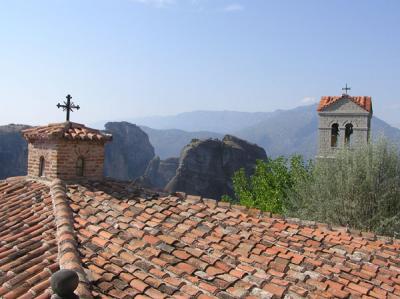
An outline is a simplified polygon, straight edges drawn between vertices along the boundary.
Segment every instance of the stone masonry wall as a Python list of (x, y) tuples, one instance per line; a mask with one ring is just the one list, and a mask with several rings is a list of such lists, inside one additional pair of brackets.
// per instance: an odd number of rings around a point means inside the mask
[[(104, 157), (104, 144), (92, 141), (83, 141), (57, 140), (51, 141), (47, 140), (42, 142), (38, 141), (29, 144), (28, 165), (28, 176), (35, 177), (39, 177), (40, 157), (44, 157), (45, 161), (44, 176), (47, 179), (53, 179), (57, 178), (69, 180), (85, 178), (92, 179), (100, 179), (103, 177)], [(84, 159), (84, 172), (83, 177), (77, 175), (77, 161), (80, 156)]]
[(39, 177), (40, 159), (43, 156), (45, 160), (44, 169), (44, 176), (50, 178), (55, 178), (57, 171), (57, 144), (50, 144), (46, 141), (42, 142), (41, 141), (37, 141), (33, 143), (29, 143), (28, 148), (28, 168), (27, 175), (33, 177)]
[(58, 145), (58, 153), (57, 157), (58, 171), (57, 170), (58, 178), (67, 180), (83, 178), (78, 176), (77, 175), (77, 161), (79, 157), (84, 158), (84, 173), (83, 177), (90, 179), (100, 179), (103, 177), (104, 161), (104, 144), (90, 141), (72, 141), (69, 140), (65, 141), (61, 141)]

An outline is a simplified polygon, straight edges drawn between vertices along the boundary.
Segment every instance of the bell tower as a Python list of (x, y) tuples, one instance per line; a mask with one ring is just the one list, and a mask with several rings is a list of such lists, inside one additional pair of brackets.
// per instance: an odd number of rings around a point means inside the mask
[(341, 90), (345, 91), (341, 96), (323, 96), (320, 101), (317, 109), (319, 117), (319, 122), (318, 135), (319, 141), (317, 158), (324, 157), (333, 157), (338, 149), (342, 149), (346, 147), (350, 148), (354, 148), (368, 143), (370, 136), (371, 123), (372, 113), (372, 100), (370, 96), (350, 96), (347, 92), (351, 89), (347, 86)]

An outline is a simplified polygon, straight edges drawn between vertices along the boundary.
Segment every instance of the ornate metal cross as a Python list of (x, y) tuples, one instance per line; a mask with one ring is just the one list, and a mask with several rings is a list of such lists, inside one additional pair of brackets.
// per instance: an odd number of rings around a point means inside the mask
[(73, 112), (73, 109), (75, 109), (79, 110), (80, 108), (80, 106), (78, 104), (77, 106), (72, 102), (71, 101), (72, 98), (71, 95), (68, 94), (66, 97), (67, 101), (65, 102), (64, 100), (64, 105), (61, 105), (59, 102), (57, 105), (58, 108), (63, 108), (63, 111), (67, 111), (66, 116), (66, 121), (69, 121), (70, 119), (70, 112)]
[(344, 88), (341, 89), (344, 90), (346, 95), (347, 95), (349, 90), (351, 90), (351, 88), (347, 86), (347, 82), (346, 85)]

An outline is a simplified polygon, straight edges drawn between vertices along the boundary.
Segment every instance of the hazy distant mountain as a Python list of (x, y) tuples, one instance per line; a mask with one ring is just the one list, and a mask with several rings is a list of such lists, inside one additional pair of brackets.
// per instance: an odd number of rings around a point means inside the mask
[(267, 119), (255, 125), (246, 127), (232, 133), (239, 137), (262, 146), (266, 151), (268, 156), (277, 156), (281, 155), (288, 156), (297, 153), (309, 158), (313, 157), (316, 153), (317, 139), (318, 118), (315, 105), (310, 106), (304, 106), (289, 110), (282, 110), (275, 112)]
[(389, 139), (396, 144), (400, 146), (400, 129), (394, 127), (390, 125), (384, 121), (376, 117), (373, 117), (371, 126), (372, 128), (372, 134), (374, 138), (378, 138), (378, 137), (383, 135), (387, 137)]
[(182, 130), (176, 129), (172, 129), (160, 130), (151, 128), (144, 126), (139, 127), (145, 132), (146, 132), (149, 137), (150, 142), (153, 146), (155, 150), (155, 154), (161, 158), (161, 159), (165, 159), (171, 157), (179, 157), (180, 153), (184, 146), (190, 143), (192, 139), (196, 139), (217, 138), (222, 139), (223, 135), (218, 133), (202, 131), (194, 132), (187, 132)]
[(155, 129), (179, 129), (190, 132), (207, 131), (223, 134), (227, 132), (232, 132), (250, 126), (255, 125), (260, 122), (267, 119), (273, 113), (267, 112), (257, 112), (253, 113), (247, 112), (223, 111), (196, 111), (192, 112), (181, 113), (173, 116), (160, 116), (137, 118), (128, 120), (129, 122)]
[[(188, 144), (187, 140), (194, 138), (221, 138), (221, 136), (211, 132), (202, 132), (201, 136), (186, 131), (196, 123), (198, 130), (213, 126), (217, 126), (219, 130), (218, 133), (231, 134), (257, 144), (263, 147), (269, 156), (275, 157), (281, 155), (289, 156), (296, 153), (301, 154), (307, 158), (312, 158), (316, 155), (317, 143), (318, 115), (316, 109), (316, 105), (309, 105), (287, 110), (279, 110), (274, 112), (266, 113), (262, 112), (254, 114), (254, 119), (251, 119), (251, 113), (230, 112), (218, 111), (195, 111), (168, 117), (169, 125), (166, 118), (160, 117), (156, 125), (168, 127), (175, 125), (177, 130), (156, 130), (143, 127), (142, 129), (148, 134), (157, 154), (163, 157), (178, 157), (183, 144)], [(400, 146), (400, 130), (373, 116), (372, 123), (372, 135), (377, 136), (383, 134)], [(190, 119), (197, 120), (188, 125), (186, 121)], [(150, 119), (142, 118), (145, 123), (151, 123)], [(209, 123), (210, 119), (215, 120), (214, 124)], [(238, 122), (234, 122), (234, 116), (238, 118)], [(214, 117), (219, 116), (219, 123)], [(208, 112), (212, 117), (207, 117)], [(244, 122), (248, 119), (248, 123)]]

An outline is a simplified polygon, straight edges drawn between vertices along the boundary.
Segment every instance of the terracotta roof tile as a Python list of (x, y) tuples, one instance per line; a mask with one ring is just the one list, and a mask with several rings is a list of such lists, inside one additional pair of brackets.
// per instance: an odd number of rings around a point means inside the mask
[(145, 192), (140, 195), (132, 185), (109, 180), (69, 186), (65, 189), (60, 180), (50, 186), (20, 178), (0, 183), (0, 289), (0, 296), (7, 298), (33, 298), (48, 295), (49, 277), (60, 266), (72, 266), (80, 272), (81, 288), (78, 293), (90, 292), (81, 298), (171, 298), (279, 298), (284, 297), (335, 298), (362, 297), (383, 298), (400, 296), (400, 241), (359, 232), (350, 233), (346, 228), (331, 228), (326, 225), (312, 222), (272, 217), (268, 214), (227, 204), (185, 195), (161, 197), (157, 198)]
[(329, 106), (338, 101), (342, 99), (349, 99), (358, 105), (365, 110), (371, 113), (372, 111), (372, 101), (370, 96), (351, 96), (344, 95), (340, 96), (325, 96), (321, 97), (317, 111), (322, 111)]
[(51, 298), (48, 291), (50, 275), (58, 270), (56, 232), (52, 207), (52, 203), (49, 193), (49, 187), (43, 184), (26, 180), (21, 177), (0, 182), (0, 289), (0, 298)]
[(81, 124), (70, 122), (60, 123), (50, 124), (46, 126), (42, 126), (30, 128), (22, 131), (23, 136), (28, 140), (45, 139), (57, 139), (80, 140), (88, 140), (93, 141), (106, 142), (112, 139), (112, 137), (110, 134), (106, 134), (96, 129), (88, 128)]
[[(398, 240), (379, 240), (374, 235), (366, 236), (354, 235), (341, 228), (335, 230), (319, 224), (291, 219), (281, 219), (268, 217), (259, 212), (245, 210), (194, 197), (188, 197), (188, 200), (173, 196), (149, 199), (132, 197), (123, 185), (114, 185), (112, 181), (97, 185), (69, 186), (68, 197), (79, 207), (85, 207), (75, 211), (75, 225), (80, 240), (79, 251), (85, 258), (85, 267), (93, 272), (99, 273), (99, 279), (93, 283), (94, 293), (118, 296), (117, 291), (125, 291), (127, 283), (139, 295), (151, 297), (185, 297), (202, 296), (206, 298), (235, 298), (289, 295), (319, 297), (323, 296), (338, 297), (372, 295), (387, 292), (395, 293), (399, 275), (398, 268), (400, 244)], [(165, 216), (154, 226), (154, 216), (158, 213)], [(99, 254), (104, 254), (108, 257), (100, 262), (94, 257)], [(118, 217), (131, 210), (135, 216), (127, 217)], [(103, 213), (102, 221), (95, 216)], [(91, 234), (84, 232), (93, 226)], [(93, 200), (93, 191), (98, 195)], [(99, 231), (94, 226), (104, 227)], [(119, 191), (125, 195), (119, 197)]]

